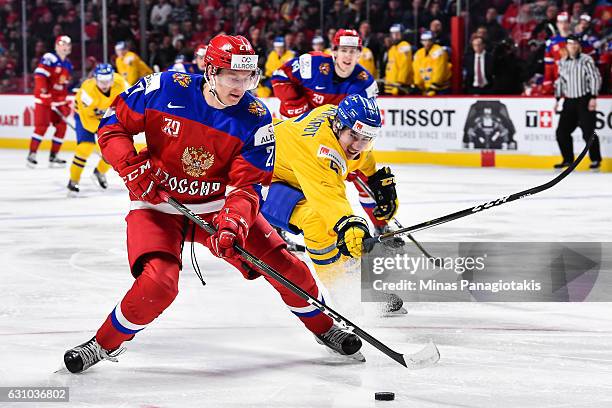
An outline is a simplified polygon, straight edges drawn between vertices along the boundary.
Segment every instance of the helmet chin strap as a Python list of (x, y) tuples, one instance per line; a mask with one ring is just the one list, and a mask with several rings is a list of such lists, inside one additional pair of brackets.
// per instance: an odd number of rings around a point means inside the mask
[[(214, 97), (217, 102), (224, 107), (229, 107), (233, 105), (228, 105), (224, 103), (221, 101), (215, 88), (215, 81), (211, 79), (209, 81), (208, 74), (205, 70), (205, 75), (203, 75), (206, 83), (209, 87), (209, 91)], [(216, 68), (212, 68), (215, 70), (216, 72)]]

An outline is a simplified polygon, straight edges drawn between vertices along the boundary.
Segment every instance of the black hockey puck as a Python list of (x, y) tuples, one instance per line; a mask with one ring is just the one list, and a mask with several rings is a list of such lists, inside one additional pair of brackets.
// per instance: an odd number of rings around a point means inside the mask
[(394, 400), (395, 396), (396, 395), (392, 392), (376, 392), (375, 395), (375, 400), (386, 401), (390, 401)]

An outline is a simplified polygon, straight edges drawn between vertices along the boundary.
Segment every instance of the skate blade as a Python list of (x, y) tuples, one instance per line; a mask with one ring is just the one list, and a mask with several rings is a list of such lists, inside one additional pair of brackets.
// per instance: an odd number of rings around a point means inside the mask
[(49, 168), (64, 168), (66, 167), (66, 163), (49, 163)]
[(72, 191), (68, 191), (67, 196), (69, 198), (77, 198), (79, 197), (79, 193)]
[(349, 355), (342, 354), (326, 346), (325, 348), (330, 357), (330, 360), (337, 363), (353, 364), (364, 363), (366, 362), (364, 355), (359, 351), (353, 354)]
[(27, 161), (26, 166), (27, 168), (34, 169), (37, 167), (37, 164), (32, 163), (28, 162)]
[(69, 370), (64, 366), (61, 366), (61, 367), (52, 373), (56, 374), (70, 374)]
[(383, 312), (381, 316), (384, 317), (394, 317), (403, 316), (408, 314), (407, 310), (403, 307), (401, 307), (401, 308), (395, 311), (391, 311)]
[(106, 190), (108, 186), (106, 186), (102, 185), (96, 176), (92, 173), (91, 175), (91, 179), (96, 186), (100, 189), (102, 190)]

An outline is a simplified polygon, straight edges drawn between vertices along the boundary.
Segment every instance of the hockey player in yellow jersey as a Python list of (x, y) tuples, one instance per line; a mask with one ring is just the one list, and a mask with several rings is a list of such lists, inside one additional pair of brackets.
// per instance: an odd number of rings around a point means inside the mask
[(295, 234), (303, 234), (307, 251), (322, 282), (327, 285), (333, 284), (347, 269), (342, 265), (351, 258), (360, 258), (363, 252), (363, 239), (370, 237), (367, 221), (362, 217), (355, 215), (346, 195), (345, 181), (349, 173), (360, 169), (368, 178), (368, 183), (376, 198), (375, 217), (381, 220), (389, 220), (397, 213), (398, 203), (393, 174), (387, 166), (376, 171), (376, 163), (371, 150), (372, 144), (381, 129), (382, 121), (376, 101), (354, 94), (343, 99), (339, 106), (327, 104), (294, 118), (275, 124), (276, 146), (276, 157), (272, 183), (261, 211), (271, 224)]
[(153, 73), (152, 69), (135, 53), (128, 50), (125, 42), (121, 41), (115, 45), (115, 50), (116, 56), (115, 64), (117, 68), (117, 72), (126, 80), (129, 86), (133, 85), (140, 79), (145, 76)]
[(431, 96), (442, 93), (446, 93), (450, 87), (451, 71), (451, 64), (449, 63), (448, 54), (442, 46), (433, 42), (433, 35), (430, 31), (426, 31), (421, 34), (420, 38), (423, 47), (416, 52), (413, 63), (414, 77), (414, 84), (421, 90), (424, 95)]
[[(77, 140), (77, 145), (75, 153), (70, 169), (70, 179), (67, 187), (70, 195), (74, 196), (79, 193), (79, 182), (87, 160), (96, 148), (96, 133), (100, 122), (106, 110), (117, 96), (128, 88), (126, 81), (116, 73), (110, 64), (98, 64), (94, 70), (93, 77), (83, 82), (75, 97), (75, 124)], [(106, 189), (108, 184), (105, 175), (111, 166), (101, 158), (93, 174), (93, 179), (101, 188)]]
[(412, 48), (410, 43), (402, 39), (402, 34), (405, 28), (400, 24), (395, 24), (390, 27), (391, 38), (393, 44), (388, 51), (388, 57), (385, 72), (385, 94), (398, 95), (406, 92), (413, 83), (413, 73)]
[(272, 96), (272, 87), (271, 78), (274, 72), (282, 66), (286, 62), (295, 57), (295, 52), (286, 49), (284, 37), (278, 35), (273, 42), (273, 50), (268, 55), (265, 65), (264, 77), (257, 89), (256, 93), (258, 97), (268, 97)]

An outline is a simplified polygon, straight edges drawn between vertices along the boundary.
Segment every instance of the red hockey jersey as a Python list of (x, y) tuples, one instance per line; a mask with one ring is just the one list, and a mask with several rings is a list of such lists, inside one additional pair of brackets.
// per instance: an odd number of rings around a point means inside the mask
[(67, 103), (66, 98), (73, 70), (71, 62), (67, 59), (63, 60), (54, 52), (49, 52), (44, 54), (40, 60), (38, 65), (34, 72), (35, 76), (35, 83), (34, 94), (36, 103), (47, 105), (61, 105)]
[[(100, 148), (105, 159), (116, 169), (129, 158), (136, 155), (133, 140), (134, 135), (144, 131), (153, 171), (164, 183), (166, 188), (172, 197), (182, 202), (192, 204), (191, 208), (198, 213), (214, 212), (220, 210), (229, 196), (240, 195), (247, 198), (252, 204), (252, 217), (258, 211), (261, 186), (271, 182), (274, 159), (275, 141), (271, 114), (263, 103), (249, 94), (245, 94), (238, 104), (224, 109), (217, 109), (207, 105), (202, 92), (204, 81), (201, 75), (181, 73), (170, 71), (147, 76), (118, 96), (101, 121), (98, 131)], [(131, 209), (151, 208), (168, 213), (176, 213), (168, 203), (153, 205), (131, 196)]]

